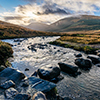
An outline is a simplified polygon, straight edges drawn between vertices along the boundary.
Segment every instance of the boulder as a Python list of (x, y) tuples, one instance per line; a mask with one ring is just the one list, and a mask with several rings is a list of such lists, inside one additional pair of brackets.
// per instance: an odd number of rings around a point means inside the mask
[(47, 100), (45, 94), (40, 91), (36, 93), (35, 93), (32, 98), (32, 100)]
[(62, 71), (72, 74), (77, 73), (78, 69), (78, 67), (70, 64), (62, 63), (61, 62), (57, 64), (60, 66), (60, 67)]
[(9, 68), (9, 67), (5, 69), (1, 72), (0, 73), (0, 77), (6, 78), (7, 80), (11, 80), (16, 83), (17, 82), (18, 82), (26, 77), (25, 76), (22, 72), (21, 72), (13, 68)]
[(93, 64), (96, 64), (100, 62), (100, 57), (96, 55), (88, 55), (87, 58), (91, 59)]
[(36, 77), (30, 77), (28, 78), (29, 84), (29, 86), (32, 86), (30, 88), (34, 89), (38, 91), (43, 91), (41, 92), (45, 93), (49, 92), (56, 87), (56, 84), (53, 83), (45, 80), (40, 79)]
[(32, 97), (28, 94), (17, 94), (14, 98), (14, 100), (28, 100)]
[(18, 92), (17, 90), (13, 88), (8, 88), (10, 89), (5, 90), (5, 95), (7, 99), (13, 99), (11, 98), (15, 96), (19, 93)]
[(38, 69), (38, 73), (39, 77), (46, 80), (50, 80), (54, 78), (55, 78), (60, 75), (60, 69), (61, 68), (52, 66), (50, 67), (40, 67), (42, 68)]
[(91, 68), (92, 66), (92, 61), (90, 59), (78, 58), (79, 59), (75, 59), (75, 64), (81, 68)]
[(10, 81), (7, 81), (0, 85), (1, 88), (7, 89), (16, 85), (15, 84), (12, 80), (8, 80)]
[(77, 57), (82, 57), (82, 54), (80, 53), (76, 54), (74, 54), (76, 58)]

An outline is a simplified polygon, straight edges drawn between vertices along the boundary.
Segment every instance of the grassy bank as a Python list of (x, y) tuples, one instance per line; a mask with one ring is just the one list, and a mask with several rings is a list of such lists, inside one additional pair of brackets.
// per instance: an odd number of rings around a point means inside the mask
[(11, 45), (8, 43), (0, 41), (0, 66), (3, 65), (6, 67), (8, 67), (10, 63), (9, 64), (8, 58), (11, 57), (12, 57), (13, 53), (13, 51)]
[[(71, 39), (70, 40), (69, 37), (65, 36), (64, 36), (60, 38), (55, 41), (49, 43), (51, 44), (61, 46), (67, 48), (71, 48), (78, 51), (82, 51), (88, 54), (95, 54), (95, 51), (99, 49), (98, 47), (95, 47), (95, 45), (91, 45), (93, 46), (83, 43), (85, 44), (78, 43), (75, 39), (75, 41), (72, 41), (72, 37), (70, 36)], [(66, 38), (65, 38), (66, 37), (68, 38), (68, 41)], [(63, 39), (63, 37), (64, 37), (64, 38)]]

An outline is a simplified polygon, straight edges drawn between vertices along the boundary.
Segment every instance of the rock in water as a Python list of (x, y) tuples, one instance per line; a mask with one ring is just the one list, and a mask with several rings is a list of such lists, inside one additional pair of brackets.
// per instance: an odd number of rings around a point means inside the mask
[(76, 54), (74, 54), (76, 58), (77, 57), (82, 57), (82, 54), (80, 53)]
[(29, 71), (28, 67), (27, 69), (26, 67), (25, 71)]
[(60, 66), (60, 67), (62, 71), (72, 74), (77, 73), (78, 69), (78, 67), (73, 65), (62, 63), (61, 62), (57, 64)]
[(36, 93), (35, 93), (32, 99), (33, 100), (47, 100), (45, 96), (45, 94), (44, 94), (40, 91)]
[(10, 99), (18, 94), (18, 91), (17, 90), (13, 88), (10, 88), (5, 91), (5, 95), (7, 99)]
[(1, 72), (0, 73), (0, 77), (3, 77), (8, 79), (6, 80), (11, 80), (16, 83), (17, 82), (18, 82), (24, 78), (25, 78), (25, 75), (21, 72), (15, 69), (11, 68), (7, 68), (5, 69)]
[(92, 61), (89, 59), (79, 58), (75, 60), (75, 64), (81, 68), (91, 68), (92, 66)]
[(16, 85), (15, 84), (12, 80), (8, 80), (10, 81), (7, 81), (0, 85), (1, 88), (7, 89)]
[(50, 80), (54, 78), (55, 78), (60, 75), (60, 68), (59, 67), (55, 67), (51, 66), (52, 67), (40, 67), (42, 68), (38, 69), (38, 73), (39, 77), (46, 80)]
[(32, 97), (28, 94), (17, 94), (14, 98), (14, 100), (28, 100)]
[(87, 58), (91, 59), (93, 64), (95, 64), (100, 63), (100, 57), (96, 55), (88, 55)]
[(30, 77), (28, 78), (29, 84), (31, 87), (32, 88), (36, 89), (38, 91), (43, 91), (41, 92), (45, 93), (49, 92), (56, 87), (56, 84), (53, 83), (45, 80), (40, 79), (36, 77)]

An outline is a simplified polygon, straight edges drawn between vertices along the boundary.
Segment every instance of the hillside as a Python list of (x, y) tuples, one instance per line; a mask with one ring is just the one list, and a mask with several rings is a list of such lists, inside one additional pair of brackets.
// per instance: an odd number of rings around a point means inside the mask
[(49, 25), (41, 23), (31, 23), (28, 25), (24, 27), (34, 30), (42, 31), (46, 31), (47, 28), (48, 30), (49, 26)]
[(1, 21), (0, 22), (0, 39), (7, 38), (11, 38), (24, 37), (38, 36), (52, 35), (50, 36), (55, 35), (58, 33), (47, 32), (37, 31), (26, 28), (16, 25)]
[(62, 19), (50, 25), (50, 29), (47, 29), (47, 31), (62, 32), (77, 31), (81, 31), (85, 30), (83, 31), (96, 30), (100, 30), (100, 17), (99, 16), (87, 15), (81, 15), (83, 16), (71, 17)]

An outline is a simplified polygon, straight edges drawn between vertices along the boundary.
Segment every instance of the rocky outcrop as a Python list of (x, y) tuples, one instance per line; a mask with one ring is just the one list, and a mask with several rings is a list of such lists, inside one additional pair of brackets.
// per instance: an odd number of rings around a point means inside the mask
[(61, 62), (59, 63), (58, 64), (62, 71), (72, 74), (73, 74), (77, 73), (78, 69), (78, 67), (70, 64), (62, 63)]
[(100, 57), (96, 55), (88, 55), (87, 58), (91, 59), (93, 64), (95, 64), (100, 63)]
[(59, 76), (60, 74), (60, 68), (56, 66), (53, 66), (49, 67), (40, 67), (42, 68), (38, 69), (38, 73), (39, 77), (46, 80), (50, 80)]
[(81, 68), (91, 68), (92, 66), (92, 61), (90, 59), (78, 58), (79, 59), (75, 59), (75, 64)]

